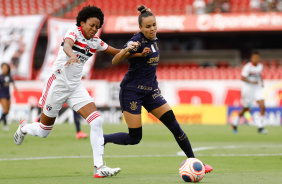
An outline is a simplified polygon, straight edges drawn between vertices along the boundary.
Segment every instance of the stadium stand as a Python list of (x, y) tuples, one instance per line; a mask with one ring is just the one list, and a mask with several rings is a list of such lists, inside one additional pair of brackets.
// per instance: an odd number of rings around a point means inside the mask
[[(192, 62), (186, 62), (179, 63), (173, 62), (162, 64), (161, 61), (158, 66), (157, 75), (158, 79), (163, 80), (191, 79), (199, 80), (200, 79), (212, 79), (210, 80), (217, 79), (239, 79), (241, 76), (242, 65), (246, 62), (242, 62), (241, 66), (234, 67), (230, 67), (225, 65), (224, 66), (210, 67), (205, 67), (199, 66)], [(96, 79), (104, 79), (110, 81), (121, 81), (127, 71), (129, 64), (125, 62), (122, 64), (101, 69), (96, 69), (91, 78)], [(277, 60), (273, 60), (271, 61), (264, 61), (264, 70), (263, 74), (265, 79), (282, 79), (282, 60), (279, 65)]]
[(67, 4), (73, 1), (74, 0), (59, 0), (61, 1), (53, 0), (1, 0), (0, 7), (0, 15), (8, 16), (15, 15), (24, 15), (43, 14), (52, 14), (60, 9), (64, 8)]
[[(106, 0), (99, 1), (95, 0), (85, 0), (75, 7), (70, 11), (65, 13), (64, 16), (65, 17), (71, 18), (76, 16), (78, 12), (82, 7), (86, 5), (91, 4), (95, 5), (101, 8), (106, 15), (137, 15), (136, 7), (141, 4), (145, 4), (153, 10), (154, 10), (154, 14), (159, 15), (171, 15), (192, 14), (192, 7), (194, 0), (160, 0), (156, 1), (148, 0), (134, 0), (136, 1), (128, 0), (114, 0), (116, 1)], [(262, 0), (258, 8), (252, 7), (250, 0), (215, 0), (211, 1), (209, 0), (205, 0), (206, 8), (212, 7), (210, 13), (223, 13), (232, 12), (230, 13), (246, 12), (269, 11), (268, 5), (263, 3)]]

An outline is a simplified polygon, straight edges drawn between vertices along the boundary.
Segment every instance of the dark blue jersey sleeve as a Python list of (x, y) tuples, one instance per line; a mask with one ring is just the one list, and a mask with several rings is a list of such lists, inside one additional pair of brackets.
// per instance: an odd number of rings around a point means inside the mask
[(133, 54), (134, 53), (141, 53), (143, 50), (144, 49), (141, 44), (142, 42), (142, 36), (141, 38), (140, 34), (136, 34), (124, 45), (123, 49), (127, 47), (130, 43), (135, 42), (139, 41), (137, 42), (139, 42), (139, 46), (132, 50), (129, 52)]

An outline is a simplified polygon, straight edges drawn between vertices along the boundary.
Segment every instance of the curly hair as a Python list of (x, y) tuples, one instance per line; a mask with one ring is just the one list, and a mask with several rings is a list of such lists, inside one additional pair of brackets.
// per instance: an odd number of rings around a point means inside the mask
[(86, 22), (88, 18), (95, 17), (100, 20), (100, 27), (98, 28), (101, 28), (104, 22), (104, 15), (100, 8), (99, 8), (95, 6), (91, 6), (90, 5), (83, 7), (79, 12), (77, 17), (76, 19), (77, 23), (76, 24), (79, 28), (81, 25), (81, 21)]

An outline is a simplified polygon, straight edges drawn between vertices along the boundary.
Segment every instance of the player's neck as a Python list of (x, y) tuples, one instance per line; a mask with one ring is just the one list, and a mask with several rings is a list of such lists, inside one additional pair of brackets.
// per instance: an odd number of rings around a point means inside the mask
[(254, 63), (252, 60), (251, 62), (253, 66), (257, 66), (257, 63)]

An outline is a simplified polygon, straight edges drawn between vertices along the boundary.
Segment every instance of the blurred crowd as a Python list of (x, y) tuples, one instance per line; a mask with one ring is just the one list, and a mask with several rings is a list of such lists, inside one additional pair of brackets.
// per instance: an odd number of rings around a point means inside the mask
[(223, 13), (242, 12), (263, 12), (276, 11), (281, 12), (282, 10), (282, 0), (194, 0), (190, 9), (192, 9), (192, 13), (194, 14), (215, 13)]

